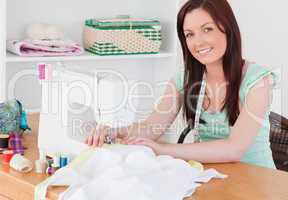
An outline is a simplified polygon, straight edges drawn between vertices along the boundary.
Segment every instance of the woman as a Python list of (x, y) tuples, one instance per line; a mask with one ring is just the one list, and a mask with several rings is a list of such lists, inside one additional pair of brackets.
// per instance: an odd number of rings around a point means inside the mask
[[(101, 129), (98, 133), (88, 137), (86, 141), (87, 145), (101, 146), (107, 136), (122, 139), (123, 143), (130, 144), (144, 145), (152, 148), (156, 154), (163, 154), (186, 160), (195, 160), (205, 163), (232, 162), (241, 161), (266, 167), (275, 168), (269, 142), (269, 122), (268, 118), (272, 93), (272, 85), (274, 74), (258, 65), (249, 63), (242, 58), (241, 39), (239, 28), (232, 10), (226, 0), (189, 0), (181, 9), (178, 14), (177, 29), (182, 48), (185, 67), (184, 72), (180, 72), (168, 85), (164, 95), (156, 110), (143, 122), (116, 130), (112, 130), (106, 127)], [(173, 122), (182, 106), (183, 114), (188, 126), (185, 131), (195, 135), (195, 142), (185, 140), (185, 132), (181, 136), (177, 144), (166, 144), (156, 143), (157, 140)], [(161, 112), (169, 109), (169, 112)]]

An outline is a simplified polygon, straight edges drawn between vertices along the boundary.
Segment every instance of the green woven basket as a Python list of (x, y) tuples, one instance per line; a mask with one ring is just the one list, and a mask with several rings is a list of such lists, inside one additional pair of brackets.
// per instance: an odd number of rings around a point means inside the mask
[(161, 26), (159, 21), (155, 20), (147, 20), (127, 18), (123, 19), (119, 18), (104, 20), (89, 19), (85, 21), (84, 36), (84, 46), (86, 50), (95, 54), (100, 55), (116, 55), (139, 54), (154, 54), (159, 52), (161, 44)]

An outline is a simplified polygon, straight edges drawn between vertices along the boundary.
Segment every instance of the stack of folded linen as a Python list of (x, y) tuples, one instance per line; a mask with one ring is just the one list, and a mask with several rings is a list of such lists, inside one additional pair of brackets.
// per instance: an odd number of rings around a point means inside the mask
[(30, 57), (37, 56), (70, 56), (79, 55), (83, 53), (84, 49), (78, 44), (71, 40), (67, 39), (64, 33), (61, 28), (56, 25), (41, 23), (37, 23), (35, 24), (31, 24), (27, 26), (26, 30), (26, 34), (23, 39), (19, 40), (7, 40), (7, 50), (11, 52), (20, 56), (26, 56)]
[(82, 47), (78, 44), (70, 40), (41, 40), (29, 39), (26, 39), (22, 40), (8, 40), (7, 43), (7, 50), (11, 52), (20, 56), (27, 56), (31, 57), (36, 56), (68, 56), (79, 55), (83, 53), (84, 51)]

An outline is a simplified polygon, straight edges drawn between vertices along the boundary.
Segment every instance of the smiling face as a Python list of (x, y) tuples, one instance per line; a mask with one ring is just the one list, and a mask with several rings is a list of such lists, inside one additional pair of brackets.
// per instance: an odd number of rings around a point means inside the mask
[(187, 45), (190, 52), (193, 56), (195, 58), (201, 63), (205, 65), (209, 65), (218, 63), (222, 63), (222, 59), (225, 53), (227, 45), (227, 41), (226, 36), (217, 26), (211, 16), (204, 9), (198, 8), (186, 14), (183, 25), (184, 34), (185, 36)]

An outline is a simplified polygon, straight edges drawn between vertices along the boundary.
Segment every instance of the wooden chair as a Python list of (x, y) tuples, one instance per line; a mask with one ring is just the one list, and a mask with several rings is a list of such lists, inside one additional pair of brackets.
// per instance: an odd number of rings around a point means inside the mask
[(272, 151), (274, 163), (275, 163), (277, 169), (287, 171), (288, 173), (288, 119), (274, 112), (271, 112), (269, 117), (270, 123), (270, 146)]

